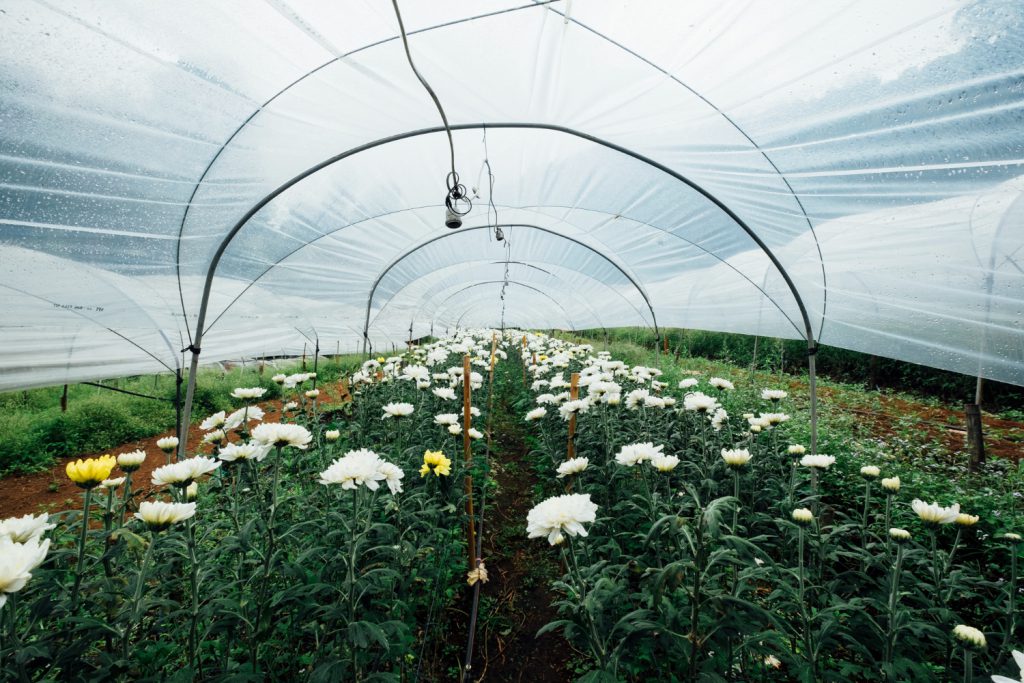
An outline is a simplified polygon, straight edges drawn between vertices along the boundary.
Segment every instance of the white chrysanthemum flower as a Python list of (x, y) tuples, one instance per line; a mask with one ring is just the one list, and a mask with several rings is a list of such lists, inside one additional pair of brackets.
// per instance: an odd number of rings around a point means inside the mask
[(567, 401), (559, 407), (559, 414), (564, 421), (568, 421), (572, 415), (588, 412), (590, 405), (588, 398)]
[(678, 384), (678, 389), (689, 389), (698, 385), (699, 384), (699, 380), (695, 378), (688, 378), (681, 380)]
[(264, 423), (257, 426), (252, 433), (252, 438), (263, 444), (279, 448), (289, 446), (305, 450), (313, 438), (311, 434), (305, 427), (294, 424), (272, 423)]
[(451, 435), (456, 436), (462, 434), (462, 429), (461, 425), (457, 423), (453, 423), (448, 425), (447, 430)]
[(273, 382), (279, 384), (283, 384), (287, 377), (284, 373), (280, 373), (275, 375), (271, 378)]
[(721, 430), (728, 419), (728, 413), (722, 408), (718, 408), (710, 418), (711, 425), (716, 432)]
[(266, 393), (266, 389), (261, 387), (252, 387), (250, 388), (237, 388), (232, 391), (231, 396), (237, 399), (246, 400), (255, 400), (261, 398)]
[(979, 649), (985, 648), (987, 644), (986, 638), (983, 632), (976, 628), (961, 624), (954, 626), (953, 633), (954, 637), (966, 646)]
[(144, 522), (151, 531), (157, 532), (165, 530), (172, 525), (186, 520), (193, 517), (196, 512), (196, 503), (172, 503), (160, 501), (145, 501), (140, 503), (139, 510), (133, 515)]
[(395, 464), (385, 461), (381, 461), (379, 468), (379, 472), (384, 475), (384, 480), (388, 487), (392, 496), (403, 491), (401, 481), (404, 476), (404, 471)]
[(227, 445), (220, 449), (218, 456), (222, 461), (233, 462), (239, 460), (251, 460), (260, 461), (264, 459), (272, 446), (253, 441), (248, 443), (232, 443)]
[(470, 438), (475, 440), (480, 439), (485, 435), (475, 428), (471, 427), (468, 431)]
[[(142, 449), (129, 452), (117, 455), (117, 463), (122, 470), (126, 472), (132, 472), (140, 468), (146, 458), (146, 454)], [(178, 440), (173, 437), (167, 437), (174, 440), (174, 445), (167, 450), (159, 444), (163, 439), (157, 442), (158, 446), (166, 452), (173, 451), (178, 444)]]
[(656, 380), (651, 380), (651, 388), (655, 391), (660, 391), (668, 387), (667, 383)]
[(551, 393), (543, 393), (536, 397), (535, 401), (538, 405), (553, 404), (557, 403), (555, 395)]
[(405, 379), (421, 382), (425, 381), (429, 382), (430, 378), (430, 372), (427, 367), (420, 365), (408, 365), (402, 369), (402, 377)]
[(27, 514), (21, 517), (11, 517), (0, 521), (0, 539), (5, 537), (16, 543), (26, 543), (31, 540), (40, 538), (46, 531), (55, 528), (55, 524), (48, 523), (48, 513), (43, 513), (38, 516)]
[(7, 536), (0, 536), (0, 609), (5, 604), (8, 595), (20, 591), (32, 577), (31, 572), (43, 562), (49, 549), (50, 539), (41, 540), (37, 537), (32, 538), (23, 543), (16, 542)]
[(881, 481), (881, 486), (887, 494), (892, 495), (899, 492), (901, 485), (899, 477), (893, 477), (891, 478), (883, 478)]
[(666, 473), (670, 472), (676, 468), (681, 460), (678, 456), (659, 454), (650, 459), (650, 465), (660, 472)]
[(233, 412), (226, 417), (224, 424), (224, 429), (231, 430), (236, 429), (243, 424), (243, 420), (254, 421), (261, 421), (264, 416), (264, 411), (257, 406), (250, 406), (246, 408), (241, 408)]
[(122, 485), (126, 481), (126, 477), (119, 477), (115, 478), (111, 478), (105, 479), (100, 483), (99, 487), (109, 490), (114, 489)]
[(964, 513), (960, 513), (954, 522), (959, 526), (966, 527), (974, 526), (981, 518), (977, 515), (972, 515)]
[(199, 490), (198, 482), (194, 481), (185, 488), (185, 497), (187, 501), (191, 501), (195, 500), (198, 496)]
[(305, 397), (309, 399), (317, 399), (320, 394), (320, 389), (311, 389), (304, 392)]
[(634, 410), (646, 405), (646, 401), (650, 396), (648, 389), (636, 389), (629, 392), (626, 397), (626, 404), (627, 408)]
[(912, 509), (924, 523), (936, 525), (954, 523), (960, 513), (960, 507), (958, 503), (948, 507), (941, 506), (934, 502), (929, 504), (919, 499), (912, 500)]
[(565, 461), (560, 464), (557, 469), (558, 474), (556, 478), (563, 478), (569, 475), (577, 474), (586, 470), (589, 465), (589, 459), (584, 457), (577, 457)]
[(764, 400), (778, 401), (787, 397), (787, 392), (776, 389), (766, 389), (761, 390), (761, 398)]
[(454, 413), (447, 413), (445, 414), (441, 414), (435, 415), (434, 420), (435, 424), (448, 426), (453, 425), (457, 425), (459, 421), (459, 416)]
[(384, 414), (381, 419), (396, 418), (396, 419), (406, 417), (410, 415), (414, 412), (414, 407), (412, 404), (401, 402), (387, 403), (383, 408)]
[(201, 422), (200, 427), (205, 431), (217, 429), (224, 425), (226, 418), (226, 412), (222, 410), (209, 416)]
[(718, 377), (713, 377), (708, 380), (709, 385), (717, 389), (724, 391), (731, 391), (735, 388), (733, 383), (726, 379)]
[(819, 455), (806, 455), (801, 458), (800, 463), (801, 466), (825, 470), (835, 463), (835, 456), (817, 454)]
[(721, 455), (722, 459), (729, 468), (738, 469), (745, 467), (749, 462), (752, 456), (750, 452), (746, 449), (721, 449)]
[(337, 441), (340, 437), (340, 430), (336, 429), (331, 430), (326, 430), (324, 433), (325, 440), (330, 441)]
[(226, 435), (223, 429), (218, 428), (206, 433), (202, 438), (203, 443), (208, 443), (217, 445), (226, 440)]
[(1023, 537), (1019, 534), (1014, 532), (1006, 532), (1000, 537), (1011, 542), (1011, 544), (1015, 544), (1021, 541)]
[(814, 517), (812, 511), (807, 508), (799, 508), (792, 511), (792, 519), (799, 524), (808, 524), (814, 521)]
[(658, 396), (648, 395), (644, 400), (644, 408), (666, 408), (666, 399)]
[(325, 485), (340, 484), (343, 489), (355, 489), (362, 484), (371, 490), (377, 490), (379, 486), (378, 482), (386, 479), (388, 475), (380, 470), (383, 462), (376, 453), (367, 449), (357, 449), (349, 452), (332, 462), (330, 466), (320, 474), (320, 483)]
[(294, 411), (299, 407), (297, 402), (293, 401), (289, 401), (283, 405), (283, 411)]
[(481, 414), (481, 412), (479, 408), (475, 406), (470, 406), (470, 412), (471, 416), (475, 417), (479, 417)]
[(676, 399), (670, 396), (666, 396), (660, 398), (661, 407), (666, 408), (670, 408), (676, 406)]
[(651, 442), (643, 442), (623, 446), (615, 457), (617, 462), (621, 465), (631, 467), (644, 462), (652, 460), (663, 455), (663, 445), (654, 446)]
[(806, 448), (802, 445), (797, 444), (793, 444), (788, 446), (787, 452), (789, 455), (798, 456), (796, 455), (803, 456), (806, 452)]
[(549, 383), (547, 380), (539, 379), (534, 381), (531, 385), (531, 391), (536, 392), (540, 391), (543, 388), (547, 387)]
[(684, 409), (688, 411), (702, 413), (714, 413), (720, 406), (716, 399), (701, 392), (693, 392), (687, 394), (684, 398)]
[(525, 421), (529, 422), (534, 421), (541, 419), (546, 416), (547, 412), (545, 408), (539, 407), (529, 411), (525, 417)]
[(605, 395), (602, 399), (603, 403), (607, 405), (613, 406), (617, 406), (621, 404), (621, 393), (610, 393)]
[(437, 397), (443, 400), (452, 400), (456, 399), (456, 394), (454, 389), (450, 387), (441, 387), (433, 389), (432, 393)]
[(312, 377), (310, 373), (296, 373), (286, 377), (283, 383), (285, 388), (291, 389), (311, 379)]
[(860, 468), (860, 475), (866, 479), (874, 479), (879, 477), (881, 471), (879, 467), (871, 465), (867, 465)]
[[(179, 440), (176, 436), (161, 437), (156, 442), (157, 447), (162, 451), (166, 453), (172, 452), (179, 446)], [(120, 455), (119, 458), (119, 465), (120, 461)], [(139, 464), (141, 465), (141, 460)]]
[(909, 531), (901, 528), (890, 528), (888, 533), (889, 533), (890, 538), (900, 543), (908, 541), (911, 539), (911, 535)]
[(773, 427), (789, 420), (790, 416), (784, 413), (763, 413), (759, 417), (770, 426)]
[(582, 524), (595, 522), (598, 506), (590, 500), (590, 494), (567, 494), (550, 498), (540, 503), (530, 510), (527, 516), (527, 532), (529, 538), (546, 537), (551, 545), (557, 545), (564, 541), (565, 535), (574, 536), (587, 536), (588, 532)]
[(194, 480), (215, 470), (221, 466), (221, 462), (204, 456), (197, 456), (156, 468), (152, 474), (152, 484), (157, 485), (171, 485), (184, 488)]

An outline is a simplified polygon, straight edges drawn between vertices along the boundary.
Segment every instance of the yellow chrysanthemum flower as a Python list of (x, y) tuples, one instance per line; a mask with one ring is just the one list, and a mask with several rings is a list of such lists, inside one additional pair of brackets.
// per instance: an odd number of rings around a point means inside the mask
[(421, 478), (432, 472), (437, 476), (449, 476), (451, 471), (451, 460), (445, 456), (442, 451), (426, 451), (424, 454), (423, 464), (420, 470)]
[(66, 464), (66, 474), (75, 484), (84, 489), (91, 489), (101, 484), (104, 480), (108, 479), (117, 462), (116, 458), (111, 455), (104, 455), (97, 458), (81, 459)]

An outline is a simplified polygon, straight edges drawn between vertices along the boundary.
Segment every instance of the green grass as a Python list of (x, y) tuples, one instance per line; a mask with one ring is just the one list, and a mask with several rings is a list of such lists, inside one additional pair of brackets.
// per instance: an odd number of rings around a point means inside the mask
[[(51, 467), (57, 459), (92, 453), (158, 434), (175, 427), (175, 377), (169, 374), (132, 377), (106, 382), (109, 386), (163, 399), (151, 400), (82, 384), (70, 385), (68, 391), (67, 412), (61, 412), (60, 401), (63, 390), (61, 386), (11, 392), (0, 394), (0, 476), (13, 473), (38, 471)], [(260, 385), (268, 389), (267, 399), (277, 398), (281, 389), (270, 379), (276, 372), (298, 372), (300, 361), (278, 362), (277, 368), (268, 365), (261, 377), (254, 364), (225, 371), (219, 368), (204, 368), (199, 371), (193, 410), (193, 419), (198, 420), (217, 410), (232, 410), (237, 407), (229, 395), (235, 387)], [(342, 356), (338, 359), (321, 359), (318, 368), (319, 382), (335, 381), (359, 361), (357, 356)], [(312, 369), (312, 363), (307, 360), (307, 369)]]

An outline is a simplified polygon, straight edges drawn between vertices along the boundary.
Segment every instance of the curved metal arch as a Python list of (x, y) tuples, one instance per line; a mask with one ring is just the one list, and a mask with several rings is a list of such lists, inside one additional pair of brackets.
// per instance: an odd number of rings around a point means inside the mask
[[(486, 123), (451, 124), (450, 130), (508, 129), (545, 130), (563, 133), (600, 145), (640, 161), (671, 176), (692, 189), (719, 208), (737, 224), (762, 250), (779, 272), (793, 295), (802, 317), (809, 356), (810, 384), (814, 394), (814, 355), (817, 347), (810, 319), (799, 291), (782, 264), (768, 246), (746, 222), (711, 192), (682, 174), (638, 152), (590, 134), (560, 125), (534, 122), (508, 122)], [(192, 352), (183, 424), (188, 424), (194, 392), (203, 332), (213, 280), (217, 267), (227, 248), (242, 229), (256, 214), (277, 197), (306, 178), (344, 159), (386, 144), (420, 136), (438, 133), (445, 130), (442, 125), (403, 132), (363, 144), (332, 156), (306, 169), (277, 187), (252, 206), (235, 224), (223, 239), (212, 257), (205, 280), (195, 334), (189, 348)], [(185, 458), (187, 439), (183, 439), (179, 445), (179, 458)], [(811, 400), (812, 423), (816, 422), (816, 400)], [(816, 452), (816, 437), (812, 426), (811, 452)]]
[[(303, 249), (325, 238), (330, 237), (348, 228), (381, 218), (411, 211), (436, 208), (436, 204), (422, 206), (408, 207), (398, 210), (384, 212), (348, 223), (321, 234), (308, 242), (296, 247), (271, 264), (245, 286), (242, 290), (218, 315), (210, 325), (206, 327), (204, 333), (209, 332), (236, 302), (265, 275), (289, 258)], [(774, 298), (743, 272), (737, 268), (733, 264), (697, 243), (676, 233), (625, 215), (621, 216), (641, 226), (646, 227), (683, 242), (695, 248), (724, 265), (761, 292), (793, 326), (800, 335), (800, 329)], [(530, 205), (518, 206), (498, 205), (504, 208), (530, 211), (558, 222), (572, 224), (562, 219), (551, 216), (535, 210), (544, 207), (568, 209), (612, 215), (595, 209), (551, 204), (553, 205)]]
[[(650, 312), (656, 335), (660, 340), (660, 332), (654, 310), (646, 291), (627, 271), (608, 256), (598, 249), (581, 241), (553, 230), (532, 224), (518, 223), (502, 223), (498, 227), (534, 229), (572, 242), (590, 251), (603, 259), (619, 271), (637, 290), (644, 300)], [(364, 328), (364, 336), (368, 331), (372, 302), (377, 288), (385, 276), (404, 259), (435, 242), (472, 231), (485, 230), (492, 230), (497, 226), (487, 225), (465, 227), (432, 237), (407, 250), (393, 260), (383, 269), (374, 282), (368, 295)]]
[[(813, 225), (801, 200), (786, 177), (771, 158), (735, 120), (695, 89), (667, 70), (610, 37), (570, 16), (568, 10), (563, 13), (549, 5), (560, 0), (533, 0), (528, 4), (512, 7), (453, 20), (406, 32), (411, 36), (499, 15), (534, 8), (544, 8), (563, 17), (566, 22), (572, 22), (646, 64), (682, 87), (709, 106), (750, 143), (780, 177), (799, 207), (815, 241), (823, 276), (823, 304), (819, 337), (823, 329), (827, 304), (827, 276), (820, 244)], [(255, 117), (278, 98), (308, 78), (329, 66), (353, 55), (399, 39), (399, 34), (360, 47), (326, 61), (303, 74), (275, 93), (247, 117), (222, 144), (208, 162), (193, 188), (183, 213), (176, 245), (176, 275), (178, 282), (179, 295), (188, 338), (193, 341), (183, 296), (183, 289), (181, 285), (180, 258), (181, 240), (192, 202), (213, 166), (227, 148)], [(452, 126), (450, 130), (458, 130), (458, 126)]]
[[(584, 297), (573, 296), (574, 300), (583, 305), (592, 315), (602, 329), (605, 329), (605, 325), (596, 311)], [(385, 302), (385, 304), (373, 319), (371, 323), (376, 321), (390, 303), (395, 297), (394, 295)], [(506, 280), (503, 279), (501, 280), (492, 280), (482, 281), (478, 284), (502, 283)], [(564, 283), (564, 280), (558, 276), (552, 273), (547, 273), (559, 283)], [(434, 314), (447, 300), (451, 297), (447, 297), (434, 307)], [(441, 292), (459, 285), (458, 284), (450, 284), (441, 288)], [(526, 284), (514, 279), (507, 280), (523, 286), (528, 286)], [(400, 288), (396, 294), (396, 295), (405, 288), (408, 284), (412, 284), (415, 280)], [(643, 320), (642, 315), (640, 315), (641, 320)], [(463, 290), (458, 291), (462, 291), (467, 288), (464, 287)], [(633, 310), (637, 310), (635, 306)], [(572, 291), (567, 288), (567, 291)]]
[[(562, 312), (571, 328), (575, 328), (575, 325), (567, 310), (555, 299), (549, 294), (538, 288), (513, 280), (509, 280), (507, 284), (516, 285), (531, 290), (540, 294), (554, 303)], [(457, 295), (470, 289), (481, 286), (497, 284), (504, 284), (505, 280), (494, 280), (474, 283), (461, 288), (447, 297), (439, 303), (437, 308), (439, 309), (446, 303)]]
[[(408, 286), (422, 278), (417, 278), (407, 283), (401, 287), (390, 297), (385, 302), (381, 308), (369, 323), (366, 328), (367, 334), (369, 328), (382, 314), (389, 304), (394, 300), (396, 296)], [(535, 269), (546, 274), (558, 282), (564, 284), (566, 280), (551, 272), (531, 264), (515, 261), (508, 262)], [(641, 321), (646, 322), (640, 309), (639, 309), (623, 295), (612, 288), (608, 287), (617, 293), (637, 314)], [(600, 317), (590, 304), (584, 299), (578, 299), (592, 314), (602, 328), (605, 327)], [(505, 261), (496, 261), (489, 265), (502, 265), (506, 263)], [(480, 264), (484, 264), (484, 261), (468, 261), (464, 263)], [(450, 289), (453, 285), (450, 284), (441, 288), (441, 290)], [(601, 281), (595, 278), (589, 278), (602, 284)], [(461, 264), (452, 264), (449, 268)], [(431, 291), (427, 296), (433, 296)], [(573, 271), (581, 274), (581, 271)], [(570, 267), (566, 270), (572, 270)]]

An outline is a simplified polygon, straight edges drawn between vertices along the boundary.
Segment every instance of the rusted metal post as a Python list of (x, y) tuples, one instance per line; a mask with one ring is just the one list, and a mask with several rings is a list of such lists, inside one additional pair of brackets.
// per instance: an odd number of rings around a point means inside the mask
[[(567, 460), (576, 457), (575, 444), (575, 438), (577, 415), (574, 411), (570, 416), (568, 429)], [(570, 400), (577, 400), (579, 395), (579, 389), (578, 384), (580, 376), (578, 372), (571, 373), (570, 386)]]
[(463, 437), (464, 459), (467, 471), (464, 481), (466, 500), (465, 508), (468, 519), (468, 534), (467, 532), (469, 569), (472, 570), (476, 568), (476, 539), (475, 518), (473, 498), (473, 480), (469, 469), (472, 464), (472, 446), (470, 432), (472, 422), (471, 405), (471, 359), (467, 353), (463, 358)]

